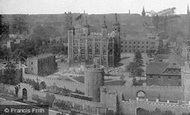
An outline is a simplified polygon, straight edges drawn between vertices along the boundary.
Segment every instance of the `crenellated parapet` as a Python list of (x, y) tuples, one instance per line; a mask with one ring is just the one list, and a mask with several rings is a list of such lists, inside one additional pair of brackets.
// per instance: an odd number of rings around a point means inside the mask
[(155, 100), (143, 99), (136, 98), (136, 100), (131, 99), (127, 100), (124, 101), (124, 99), (121, 103), (122, 113), (126, 114), (135, 115), (136, 115), (137, 109), (140, 108), (150, 111), (155, 111), (153, 110), (158, 109), (162, 111), (170, 111), (176, 114), (177, 115), (182, 115), (182, 113), (190, 113), (190, 102), (183, 102), (179, 101), (175, 102), (169, 100), (165, 101), (161, 101), (158, 99)]

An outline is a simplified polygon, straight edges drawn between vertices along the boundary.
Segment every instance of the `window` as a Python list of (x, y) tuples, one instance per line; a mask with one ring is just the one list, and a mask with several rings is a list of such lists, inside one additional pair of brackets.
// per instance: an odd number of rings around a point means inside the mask
[(173, 65), (178, 65), (175, 63), (173, 63)]
[(169, 76), (168, 79), (171, 79), (171, 76)]
[(158, 76), (159, 79), (162, 77)]
[(136, 95), (137, 95), (138, 98), (145, 98), (146, 96), (145, 92), (143, 91), (138, 91)]

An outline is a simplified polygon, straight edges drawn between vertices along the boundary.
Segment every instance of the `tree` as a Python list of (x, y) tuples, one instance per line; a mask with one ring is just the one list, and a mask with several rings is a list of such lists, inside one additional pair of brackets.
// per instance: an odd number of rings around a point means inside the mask
[(12, 29), (13, 27), (13, 33), (16, 34), (23, 34), (25, 32), (29, 33), (28, 32), (28, 25), (26, 21), (27, 19), (26, 20), (26, 15), (22, 15), (18, 16), (15, 16), (13, 20)]
[(40, 84), (40, 89), (46, 89), (46, 84), (43, 80)]
[(3, 19), (3, 17), (4, 16), (0, 15), (0, 41), (1, 41), (7, 37), (9, 33), (9, 25), (6, 23), (5, 22)]
[(4, 76), (3, 74), (1, 81), (2, 80), (3, 83), (8, 84), (14, 85), (16, 80), (15, 81), (16, 77), (16, 68), (14, 64), (10, 62), (5, 66)]
[(13, 53), (12, 51), (13, 56), (12, 54), (13, 57), (12, 58), (18, 61), (25, 61), (25, 60), (27, 57), (27, 55), (25, 51), (23, 50), (25, 49), (17, 48)]
[(48, 103), (51, 108), (55, 99), (55, 96), (48, 93), (46, 93), (46, 100)]
[(136, 76), (140, 76), (140, 78), (143, 74), (144, 70), (140, 67), (138, 67), (137, 69), (136, 67), (135, 74)]
[(11, 58), (10, 53), (11, 55), (10, 51), (11, 50), (9, 50), (5, 47), (0, 47), (0, 59), (7, 60), (7, 61)]
[(143, 60), (141, 59), (143, 59), (140, 51), (138, 49), (135, 53), (134, 61), (137, 65), (139, 67), (143, 66)]
[(126, 71), (129, 72), (130, 72), (131, 76), (135, 76), (135, 71), (138, 66), (137, 63), (133, 62), (130, 62), (129, 65), (126, 66)]
[(40, 86), (39, 82), (37, 82), (33, 80), (32, 83), (34, 87), (35, 90), (40, 90)]
[(25, 81), (24, 82), (31, 85), (35, 90), (39, 90), (40, 88), (39, 82), (37, 82), (34, 80), (29, 79), (25, 79)]

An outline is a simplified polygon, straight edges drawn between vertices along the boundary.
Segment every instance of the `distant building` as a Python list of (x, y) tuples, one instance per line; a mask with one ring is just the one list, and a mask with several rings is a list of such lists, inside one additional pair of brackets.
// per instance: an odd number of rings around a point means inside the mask
[(131, 36), (127, 37), (125, 40), (124, 37), (121, 41), (121, 51), (124, 53), (132, 53), (137, 51), (138, 50), (143, 53), (145, 53), (149, 50), (157, 50), (158, 46), (158, 41), (154, 39), (145, 38), (141, 37), (143, 38), (129, 37)]
[(57, 64), (55, 60), (55, 56), (51, 54), (41, 54), (43, 55), (39, 55), (35, 57), (28, 58), (27, 61), (27, 68), (28, 73), (33, 74), (39, 75), (42, 76), (46, 76), (54, 73), (57, 69)]
[(152, 85), (165, 86), (181, 86), (181, 67), (175, 63), (158, 62), (152, 62), (147, 66), (146, 71), (146, 77), (147, 82), (146, 82), (148, 86)]
[(82, 63), (91, 64), (93, 63), (93, 59), (97, 57), (100, 58), (100, 64), (105, 66), (106, 67), (115, 66), (120, 60), (120, 26), (118, 22), (116, 17), (116, 22), (113, 26), (113, 30), (109, 35), (108, 33), (107, 26), (104, 19), (104, 23), (102, 27), (101, 33), (91, 33), (90, 30), (90, 26), (86, 23), (87, 24), (83, 27), (80, 25), (78, 25), (73, 28), (69, 30), (68, 35), (68, 60), (70, 64), (77, 63)]

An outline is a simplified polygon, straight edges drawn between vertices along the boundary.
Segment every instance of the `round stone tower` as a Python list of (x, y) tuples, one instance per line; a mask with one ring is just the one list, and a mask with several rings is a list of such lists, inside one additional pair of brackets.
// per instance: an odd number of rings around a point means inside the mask
[(93, 101), (99, 102), (100, 100), (100, 87), (104, 85), (104, 70), (101, 66), (96, 63), (97, 64), (95, 64), (91, 66), (86, 67), (85, 72), (85, 95), (89, 96), (93, 98)]

